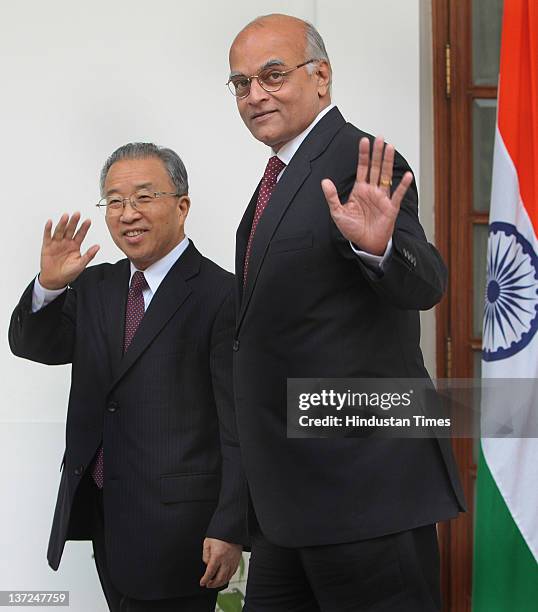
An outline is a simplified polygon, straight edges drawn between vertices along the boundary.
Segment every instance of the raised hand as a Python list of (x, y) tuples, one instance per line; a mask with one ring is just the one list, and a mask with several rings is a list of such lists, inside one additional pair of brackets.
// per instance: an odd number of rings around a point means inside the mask
[(360, 140), (356, 179), (346, 204), (341, 203), (334, 183), (329, 179), (324, 179), (321, 184), (325, 196), (334, 222), (344, 237), (362, 250), (374, 255), (383, 255), (394, 230), (395, 221), (403, 198), (413, 179), (412, 172), (406, 172), (391, 196), (390, 191), (392, 181), (394, 157), (394, 147), (388, 144), (384, 147), (384, 137), (377, 137), (374, 142), (372, 157), (370, 162), (370, 141), (365, 137)]
[(39, 277), (40, 284), (47, 289), (61, 289), (76, 279), (94, 257), (99, 249), (99, 245), (93, 245), (81, 256), (81, 245), (92, 223), (89, 219), (85, 220), (77, 230), (81, 215), (76, 211), (70, 218), (68, 214), (63, 214), (53, 232), (52, 228), (53, 222), (49, 219), (45, 224), (41, 254), (41, 267)]

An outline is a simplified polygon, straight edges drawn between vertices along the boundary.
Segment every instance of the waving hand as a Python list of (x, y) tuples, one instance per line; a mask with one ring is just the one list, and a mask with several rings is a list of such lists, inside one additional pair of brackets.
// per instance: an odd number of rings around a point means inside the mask
[(41, 285), (47, 289), (61, 289), (77, 278), (95, 256), (99, 249), (99, 245), (93, 245), (85, 253), (81, 255), (81, 245), (92, 223), (89, 219), (85, 220), (77, 230), (81, 214), (76, 211), (70, 218), (68, 214), (63, 215), (52, 232), (52, 220), (47, 221), (44, 230), (41, 254), (41, 268), (39, 278)]
[(356, 179), (347, 202), (341, 203), (334, 183), (329, 179), (324, 179), (321, 184), (333, 220), (344, 237), (362, 250), (374, 255), (382, 255), (393, 233), (401, 202), (413, 179), (412, 172), (406, 172), (398, 185), (392, 194), (390, 192), (392, 181), (394, 157), (394, 148), (391, 144), (384, 145), (384, 139), (380, 137), (375, 138), (370, 165), (370, 141), (365, 137), (360, 140)]

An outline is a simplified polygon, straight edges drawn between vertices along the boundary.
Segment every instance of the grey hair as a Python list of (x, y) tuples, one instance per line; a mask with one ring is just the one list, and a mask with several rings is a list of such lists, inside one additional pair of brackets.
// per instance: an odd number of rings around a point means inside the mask
[[(306, 43), (305, 60), (313, 59), (318, 60), (325, 60), (330, 66), (330, 62), (323, 39), (318, 31), (310, 22), (304, 21), (306, 30)], [(307, 69), (311, 74), (314, 69), (313, 64), (307, 65)]]
[[(326, 61), (330, 65), (330, 61), (323, 38), (313, 24), (305, 20), (294, 18), (298, 21), (303, 22), (305, 29), (305, 37), (306, 41), (305, 50), (305, 61), (313, 59)], [(263, 23), (273, 17), (280, 16), (276, 14), (270, 14), (257, 17), (243, 28), (245, 29), (253, 25), (258, 25), (263, 26)], [(315, 69), (314, 64), (308, 64), (306, 68), (310, 75)], [(331, 81), (329, 87), (332, 87), (332, 72), (331, 75)]]
[(134, 142), (120, 147), (112, 153), (105, 163), (100, 174), (100, 186), (101, 196), (104, 197), (104, 186), (106, 178), (111, 166), (116, 162), (122, 160), (157, 158), (162, 161), (176, 189), (177, 195), (186, 195), (188, 192), (188, 178), (186, 169), (180, 157), (171, 149), (158, 146), (152, 143)]

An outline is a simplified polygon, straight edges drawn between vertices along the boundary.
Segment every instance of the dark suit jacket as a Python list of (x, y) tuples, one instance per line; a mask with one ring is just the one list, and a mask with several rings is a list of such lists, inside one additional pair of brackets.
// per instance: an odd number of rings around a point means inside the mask
[(57, 570), (66, 539), (89, 539), (92, 533), (88, 499), (79, 485), (102, 441), (104, 456), (104, 483), (103, 496), (106, 546), (111, 575), (118, 590), (138, 599), (161, 599), (200, 592), (199, 581), (205, 569), (201, 559), (203, 537), (207, 536), (242, 544), (246, 538), (246, 488), (236, 436), (232, 388), (233, 276), (205, 258), (190, 244), (159, 286), (127, 352), (122, 356), (125, 311), (130, 269), (128, 260), (87, 268), (65, 293), (36, 314), (31, 314), (32, 282), (13, 313), (9, 334), (10, 347), (16, 355), (47, 364), (73, 364), (67, 421), (65, 460), (48, 550), (49, 564)]
[[(449, 441), (432, 439), (286, 439), (286, 378), (428, 377), (419, 346), (419, 309), (430, 309), (443, 297), (447, 271), (437, 251), (427, 240), (418, 219), (416, 185), (412, 185), (401, 207), (393, 237), (392, 253), (381, 276), (362, 262), (336, 228), (319, 184), (323, 178), (331, 177), (345, 202), (355, 179), (359, 138), (367, 135), (345, 121), (337, 109), (330, 110), (305, 139), (279, 181), (257, 227), (250, 258), (248, 276), (244, 293), (242, 287), (244, 257), (257, 196), (256, 191), (237, 230), (236, 275), (238, 311), (234, 345), (234, 382), (239, 438), (252, 501), (263, 534), (277, 545), (297, 547), (353, 541), (408, 529), (456, 516), (465, 503)], [(395, 187), (409, 166), (397, 153), (394, 176)]]

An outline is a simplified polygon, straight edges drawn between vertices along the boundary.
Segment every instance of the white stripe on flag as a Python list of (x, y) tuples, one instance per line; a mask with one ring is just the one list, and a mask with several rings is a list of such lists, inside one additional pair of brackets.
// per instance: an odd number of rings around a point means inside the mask
[[(534, 556), (538, 561), (538, 484), (536, 477), (538, 466), (538, 439), (532, 438), (520, 439), (516, 438), (508, 439), (491, 438), (482, 440), (482, 447), (485, 459), (512, 516)], [(521, 199), (518, 179), (515, 167), (497, 127), (494, 157), (490, 222), (501, 221), (515, 225), (520, 233), (528, 240), (535, 252), (538, 252), (538, 243), (533, 226)], [(495, 361), (483, 362), (482, 367), (483, 378), (538, 378), (538, 332), (527, 347), (508, 358)], [(536, 411), (536, 398), (529, 398), (530, 409)]]

